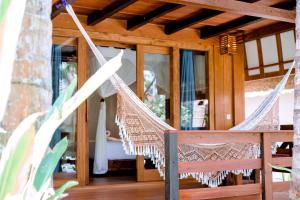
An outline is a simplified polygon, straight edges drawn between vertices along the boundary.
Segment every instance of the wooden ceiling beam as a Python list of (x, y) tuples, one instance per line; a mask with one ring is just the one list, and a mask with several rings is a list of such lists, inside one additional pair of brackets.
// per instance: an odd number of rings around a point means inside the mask
[[(165, 29), (164, 30), (165, 34), (169, 35), (196, 24), (209, 19), (210, 18), (212, 18), (221, 14), (225, 12), (222, 11), (205, 9), (204, 10), (190, 17), (180, 21), (173, 23), (165, 25)], [(260, 0), (239, 0), (244, 2), (253, 3), (258, 1)]]
[(115, 1), (106, 7), (102, 10), (98, 10), (88, 15), (87, 24), (91, 26), (95, 25), (99, 23), (107, 18), (111, 17), (113, 15), (123, 9), (136, 2), (138, 0), (119, 0)]
[(267, 36), (278, 33), (286, 31), (295, 29), (295, 24), (283, 22), (277, 22), (277, 23), (266, 26), (259, 29), (251, 32), (245, 35), (244, 40), (247, 41), (253, 40), (256, 39)]
[(180, 8), (184, 6), (180, 4), (168, 3), (164, 5), (155, 9), (152, 11), (142, 16), (137, 16), (127, 21), (127, 30), (134, 30), (154, 20), (154, 19), (164, 15), (170, 12)]
[(162, 0), (160, 1), (168, 2), (172, 2), (181, 4), (186, 5), (198, 6), (199, 8), (203, 8), (222, 11), (232, 13), (257, 17), (279, 21), (282, 21), (291, 23), (295, 23), (295, 11), (289, 11), (281, 9), (271, 7), (260, 4), (254, 4), (246, 2), (239, 1), (233, 0)]
[(191, 26), (197, 23), (204, 21), (208, 19), (216, 16), (224, 12), (221, 11), (213, 10), (206, 9), (202, 11), (193, 16), (178, 22), (170, 24), (166, 24), (164, 30), (165, 34), (169, 35), (174, 33)]
[[(51, 20), (52, 20), (62, 12), (66, 9), (65, 8), (63, 5), (61, 1), (58, 1), (52, 5)], [(70, 4), (72, 4), (76, 1), (74, 0), (67, 0), (67, 2)]]
[[(259, 22), (263, 20), (263, 18), (250, 16), (244, 16), (226, 23), (222, 24), (218, 26), (205, 26), (200, 29), (200, 36), (202, 39), (206, 39), (212, 37), (228, 32), (244, 27), (251, 24)], [(271, 6), (273, 7), (288, 10), (294, 9), (296, 4), (294, 0), (291, 0), (287, 2), (281, 2), (274, 5)]]
[(239, 18), (223, 24), (219, 26), (204, 26), (204, 27), (200, 29), (200, 37), (201, 39), (205, 39), (219, 35), (223, 33), (229, 32), (243, 27), (248, 25), (262, 21), (262, 18), (250, 16), (244, 16)]

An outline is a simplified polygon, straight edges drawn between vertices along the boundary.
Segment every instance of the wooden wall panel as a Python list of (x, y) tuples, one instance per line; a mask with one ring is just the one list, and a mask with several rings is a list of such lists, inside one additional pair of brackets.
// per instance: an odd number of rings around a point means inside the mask
[(238, 54), (234, 55), (220, 55), (219, 48), (216, 44), (214, 47), (214, 87), (215, 119), (215, 128), (218, 130), (226, 130), (232, 127), (240, 122), (244, 120), (245, 111), (244, 104), (244, 69), (245, 65), (244, 56), (244, 48), (240, 44)]
[(218, 46), (214, 46), (214, 58), (215, 72), (214, 74), (215, 82), (215, 126), (216, 130), (223, 130), (225, 129), (224, 112), (225, 112), (224, 109), (225, 106), (224, 101), (224, 86), (223, 88), (224, 82), (223, 80), (224, 76), (224, 70), (223, 65), (224, 61), (224, 57), (220, 55), (219, 47)]
[(232, 62), (232, 55), (226, 55), (223, 55), (223, 76), (224, 74), (223, 81), (223, 87), (224, 93), (223, 93), (224, 113), (224, 129), (228, 129), (232, 127), (233, 125), (233, 119), (232, 121), (233, 115), (233, 82), (232, 69), (233, 71)]
[(242, 44), (241, 43), (238, 47), (238, 54), (234, 55), (233, 56), (233, 89), (234, 93), (233, 98), (233, 105), (234, 109), (233, 118), (233, 124), (236, 125), (241, 122), (245, 119), (245, 106), (244, 87), (245, 75), (244, 71), (245, 67), (245, 52)]

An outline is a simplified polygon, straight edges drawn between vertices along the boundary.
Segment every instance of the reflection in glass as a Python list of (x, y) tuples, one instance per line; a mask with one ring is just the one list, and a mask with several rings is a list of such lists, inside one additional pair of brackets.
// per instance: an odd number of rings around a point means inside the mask
[(169, 102), (170, 94), (170, 88), (169, 84), (170, 78), (170, 59), (169, 55), (153, 54), (145, 54), (144, 57), (144, 103), (160, 118), (165, 121), (169, 123), (170, 117), (170, 100)]
[[(66, 89), (71, 82), (77, 75), (77, 65), (76, 48), (73, 46), (69, 46), (53, 45), (52, 52), (52, 75), (53, 103), (59, 95)], [(67, 137), (69, 143), (66, 151), (63, 155), (60, 162), (56, 169), (56, 172), (76, 173), (76, 167), (75, 163), (76, 159), (75, 143), (76, 125), (76, 112), (74, 112), (66, 119), (60, 127), (56, 130), (51, 142), (50, 146), (53, 148), (62, 138)]]
[(206, 54), (203, 52), (197, 52), (189, 50), (181, 50), (180, 59), (180, 88), (181, 120), (181, 129), (186, 130), (192, 130), (207, 129), (209, 128), (208, 115), (208, 87), (206, 61)]

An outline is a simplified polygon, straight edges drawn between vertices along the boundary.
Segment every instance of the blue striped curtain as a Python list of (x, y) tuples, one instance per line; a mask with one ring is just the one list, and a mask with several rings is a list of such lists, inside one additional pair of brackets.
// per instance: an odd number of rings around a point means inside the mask
[(189, 50), (181, 50), (180, 55), (180, 86), (181, 92), (180, 90), (181, 112), (181, 129), (184, 130), (192, 130), (193, 128), (192, 124), (193, 116), (193, 104), (195, 100), (195, 82), (194, 61), (194, 56), (193, 51)]

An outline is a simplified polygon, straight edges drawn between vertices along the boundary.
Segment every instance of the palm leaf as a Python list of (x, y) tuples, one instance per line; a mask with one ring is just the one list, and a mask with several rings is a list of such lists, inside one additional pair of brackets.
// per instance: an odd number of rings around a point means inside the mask
[(1, 23), (5, 15), (9, 5), (9, 0), (2, 0), (0, 4), (0, 23)]
[(3, 153), (0, 164), (0, 199), (4, 199), (8, 194), (13, 195), (20, 193), (22, 191), (22, 187), (26, 184), (27, 180), (27, 176), (30, 169), (33, 147), (34, 138), (35, 134), (34, 124), (39, 114), (33, 114), (22, 121), (20, 125), (16, 129), (13, 133), (4, 150)]
[(65, 184), (55, 191), (55, 195), (52, 197), (47, 200), (53, 200), (57, 199), (61, 197), (65, 190), (77, 185), (78, 185), (78, 182), (76, 181), (69, 181), (66, 183)]
[(55, 145), (54, 149), (45, 156), (40, 165), (35, 176), (34, 182), (34, 186), (39, 193), (40, 190), (49, 179), (51, 178), (54, 171), (58, 162), (63, 154), (67, 148), (68, 144), (67, 138), (66, 137), (63, 139)]

